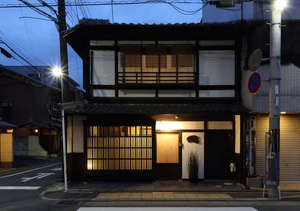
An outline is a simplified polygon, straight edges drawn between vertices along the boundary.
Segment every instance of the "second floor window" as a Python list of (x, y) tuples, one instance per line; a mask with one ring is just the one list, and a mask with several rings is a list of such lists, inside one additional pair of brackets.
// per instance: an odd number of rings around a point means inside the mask
[(194, 56), (192, 53), (188, 54), (148, 54), (126, 53), (120, 53), (120, 58), (119, 75), (118, 80), (119, 84), (195, 84), (195, 73)]

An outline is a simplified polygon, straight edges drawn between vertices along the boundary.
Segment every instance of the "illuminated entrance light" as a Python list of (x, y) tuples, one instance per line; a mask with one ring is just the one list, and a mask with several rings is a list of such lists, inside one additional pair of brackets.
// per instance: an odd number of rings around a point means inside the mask
[(156, 127), (156, 129), (161, 130), (177, 130), (181, 129), (181, 125), (180, 122), (172, 121), (158, 121)]

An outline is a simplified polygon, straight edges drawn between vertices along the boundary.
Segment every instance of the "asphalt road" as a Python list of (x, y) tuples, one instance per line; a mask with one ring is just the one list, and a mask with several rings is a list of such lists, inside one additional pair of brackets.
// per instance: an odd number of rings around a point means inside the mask
[(46, 200), (41, 199), (40, 194), (45, 187), (58, 181), (60, 181), (61, 175), (61, 167), (60, 163), (51, 161), (53, 162), (48, 162), (42, 165), (34, 166), (31, 168), (27, 168), (26, 170), (0, 174), (0, 211), (31, 211), (54, 210), (76, 210), (78, 207), (78, 205), (66, 205), (60, 204), (56, 201), (52, 201)]

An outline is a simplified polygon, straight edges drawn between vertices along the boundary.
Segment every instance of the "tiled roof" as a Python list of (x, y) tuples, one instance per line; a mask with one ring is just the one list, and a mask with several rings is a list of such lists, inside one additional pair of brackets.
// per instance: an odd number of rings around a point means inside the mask
[(0, 121), (0, 127), (5, 128), (15, 128), (16, 126), (10, 123), (4, 121)]
[(247, 112), (246, 108), (240, 105), (234, 104), (212, 104), (214, 103), (207, 104), (201, 103), (203, 104), (108, 104), (92, 103), (84, 104), (75, 106), (75, 107), (70, 109), (66, 109), (66, 113), (73, 114), (117, 114), (115, 113), (124, 114), (183, 114), (200, 113), (215, 112), (227, 112), (234, 113)]

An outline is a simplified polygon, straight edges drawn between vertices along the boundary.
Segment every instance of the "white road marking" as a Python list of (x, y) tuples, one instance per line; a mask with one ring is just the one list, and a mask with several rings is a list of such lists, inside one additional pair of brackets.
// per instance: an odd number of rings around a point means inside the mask
[(48, 176), (55, 174), (56, 173), (38, 173), (38, 175), (31, 177), (23, 177), (21, 178), (21, 182), (26, 182), (36, 179), (41, 179)]
[(36, 190), (40, 189), (40, 186), (0, 186), (0, 190)]
[(61, 171), (63, 169), (60, 167), (56, 168), (50, 170), (54, 171)]
[(257, 211), (257, 210), (251, 207), (82, 207), (77, 210), (78, 211), (158, 211), (156, 210), (165, 211)]
[(0, 179), (11, 177), (23, 174), (34, 171), (50, 167), (55, 166), (61, 164), (59, 163), (55, 163), (57, 164), (53, 164), (37, 168), (28, 170), (26, 171), (20, 172), (13, 174), (7, 175), (0, 177)]

